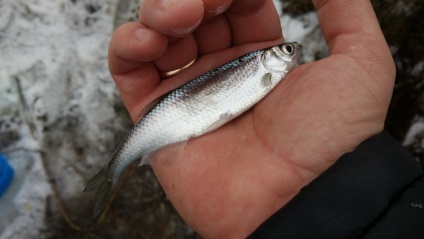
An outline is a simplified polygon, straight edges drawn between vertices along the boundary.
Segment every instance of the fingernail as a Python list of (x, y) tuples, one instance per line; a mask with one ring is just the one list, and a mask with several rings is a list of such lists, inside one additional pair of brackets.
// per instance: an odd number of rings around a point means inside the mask
[(191, 32), (199, 26), (202, 20), (201, 18), (197, 23), (192, 26), (185, 28), (180, 28), (170, 29), (174, 34), (179, 35), (186, 35), (186, 34)]
[(208, 14), (212, 15), (210, 16), (215, 16), (220, 14), (224, 12), (229, 8), (230, 4), (223, 4), (225, 5), (221, 5), (214, 9), (212, 9), (206, 10)]
[(135, 38), (141, 41), (144, 41), (147, 35), (150, 34), (148, 30), (141, 28), (138, 29), (134, 31), (136, 32), (133, 33)]
[(163, 10), (165, 10), (169, 8), (174, 2), (173, 0), (160, 0), (160, 5)]

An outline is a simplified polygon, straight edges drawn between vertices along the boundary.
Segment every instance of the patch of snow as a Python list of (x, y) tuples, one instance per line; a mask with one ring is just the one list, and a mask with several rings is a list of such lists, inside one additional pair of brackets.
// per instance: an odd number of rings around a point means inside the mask
[[(122, 120), (116, 120), (117, 114), (112, 106), (120, 98), (108, 72), (107, 59), (108, 44), (113, 28), (113, 16), (118, 0), (97, 1), (93, 0), (75, 1), (62, 0), (52, 1), (26, 0), (5, 0), (0, 3), (0, 150), (6, 155), (15, 171), (15, 176), (11, 186), (0, 200), (0, 238), (37, 238), (45, 227), (45, 215), (50, 203), (56, 203), (51, 199), (53, 190), (50, 181), (54, 179), (61, 189), (61, 196), (65, 199), (81, 193), (85, 179), (75, 168), (87, 168), (86, 164), (95, 164), (104, 159), (100, 149), (105, 147), (112, 141), (114, 132), (122, 129)], [(90, 160), (76, 161), (75, 147), (82, 147)], [(47, 170), (51, 172), (53, 178), (49, 177)]]
[(5, 196), (0, 201), (1, 210), (7, 210), (6, 215), (1, 216), (2, 223), (0, 226), (0, 231), (2, 231), (0, 238), (33, 238), (41, 230), (45, 227), (44, 223), (45, 215), (46, 198), (50, 196), (52, 192), (46, 176), (39, 156), (35, 154), (20, 153), (22, 154), (15, 154), (10, 159), (10, 163), (15, 171), (15, 176), (13, 181)]
[(419, 76), (420, 73), (423, 72), (424, 66), (424, 61), (422, 61), (418, 62), (413, 68), (412, 67), (411, 74), (415, 76)]
[[(410, 127), (406, 135), (404, 140), (403, 145), (408, 146), (415, 142), (417, 137), (418, 136), (424, 134), (424, 118), (422, 118), (416, 117)], [(424, 145), (422, 145), (422, 148), (424, 148)]]
[(318, 59), (326, 57), (328, 54), (328, 49), (325, 41), (321, 33), (319, 25), (318, 18), (316, 12), (311, 12), (298, 17), (294, 17), (287, 15), (282, 15), (281, 19), (281, 23), (283, 30), (283, 34), (287, 42), (296, 41), (301, 43), (304, 47), (303, 58), (303, 62), (309, 62)]

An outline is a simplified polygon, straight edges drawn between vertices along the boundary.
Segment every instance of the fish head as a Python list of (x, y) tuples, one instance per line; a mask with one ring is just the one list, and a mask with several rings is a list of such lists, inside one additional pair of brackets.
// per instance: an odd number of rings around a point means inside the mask
[(289, 42), (269, 48), (265, 50), (262, 56), (262, 60), (263, 64), (267, 70), (271, 73), (280, 73), (278, 74), (286, 73), (292, 70), (298, 63), (300, 59), (301, 53), (302, 55), (303, 46), (296, 42)]

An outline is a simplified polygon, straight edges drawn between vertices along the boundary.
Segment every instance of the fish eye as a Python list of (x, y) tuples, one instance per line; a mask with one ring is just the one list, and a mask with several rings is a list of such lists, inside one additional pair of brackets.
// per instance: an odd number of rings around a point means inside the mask
[(291, 55), (294, 53), (294, 49), (292, 45), (290, 44), (285, 44), (284, 46), (283, 44), (282, 50), (284, 54)]

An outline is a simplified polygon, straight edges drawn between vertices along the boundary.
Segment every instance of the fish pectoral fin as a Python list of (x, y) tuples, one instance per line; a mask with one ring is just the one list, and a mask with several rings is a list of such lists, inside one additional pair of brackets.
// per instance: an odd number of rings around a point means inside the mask
[(207, 127), (202, 133), (203, 134), (205, 134), (213, 131), (219, 128), (228, 122), (235, 118), (235, 116), (234, 115), (227, 112), (227, 113), (222, 114), (217, 121), (216, 121)]
[(168, 163), (166, 164), (172, 163), (179, 158), (185, 147), (188, 141), (183, 141), (166, 146), (151, 153), (143, 156), (139, 164), (139, 166), (146, 165), (156, 165), (160, 163)]
[(262, 80), (262, 84), (264, 87), (268, 87), (272, 85), (272, 75), (271, 73), (267, 73), (263, 76)]

